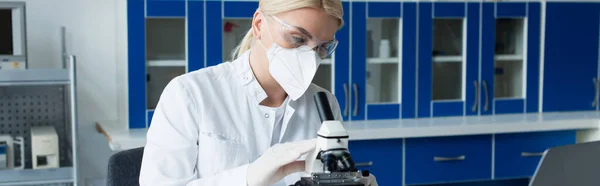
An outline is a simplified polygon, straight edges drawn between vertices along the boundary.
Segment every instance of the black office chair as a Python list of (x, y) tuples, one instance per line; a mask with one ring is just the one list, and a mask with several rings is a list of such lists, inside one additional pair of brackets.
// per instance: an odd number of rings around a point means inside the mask
[(132, 149), (119, 152), (111, 156), (108, 163), (107, 186), (130, 186), (139, 185), (139, 178), (142, 160), (144, 148), (140, 147), (141, 148)]

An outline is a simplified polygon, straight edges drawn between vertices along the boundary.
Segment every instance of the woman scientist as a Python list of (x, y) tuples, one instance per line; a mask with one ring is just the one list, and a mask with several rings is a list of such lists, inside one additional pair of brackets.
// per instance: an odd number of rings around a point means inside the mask
[[(326, 90), (311, 83), (321, 60), (334, 52), (338, 41), (334, 39), (334, 33), (344, 24), (342, 18), (343, 12), (340, 0), (260, 0), (259, 7), (253, 17), (252, 26), (234, 53), (234, 61), (206, 68), (174, 78), (165, 88), (156, 109), (148, 132), (139, 181), (141, 185), (202, 185), (245, 186), (292, 185), (301, 178), (297, 172), (304, 171), (304, 162), (297, 160), (306, 153), (315, 148), (317, 132), (321, 123), (313, 98), (314, 93)], [(328, 91), (330, 103), (337, 119), (341, 120), (339, 106), (335, 98)]]

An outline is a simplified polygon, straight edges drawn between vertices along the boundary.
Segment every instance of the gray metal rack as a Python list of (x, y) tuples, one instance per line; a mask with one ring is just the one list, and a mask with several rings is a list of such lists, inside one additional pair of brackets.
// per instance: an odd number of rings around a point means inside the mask
[[(47, 69), (13, 70), (0, 71), (0, 134), (9, 134), (13, 136), (22, 136), (25, 140), (25, 157), (18, 158), (25, 158), (25, 169), (0, 170), (0, 185), (77, 185), (77, 127), (76, 84), (76, 56), (69, 56), (69, 65), (63, 69)], [(36, 126), (54, 126), (59, 138), (60, 168), (50, 169), (31, 169), (31, 151), (30, 128)]]

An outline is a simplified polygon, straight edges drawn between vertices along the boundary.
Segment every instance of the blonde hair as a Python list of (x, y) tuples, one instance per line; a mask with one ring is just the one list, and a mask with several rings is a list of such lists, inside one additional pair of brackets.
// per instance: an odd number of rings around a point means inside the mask
[[(259, 10), (263, 13), (269, 15), (274, 15), (280, 13), (294, 10), (304, 8), (317, 8), (323, 10), (325, 13), (338, 19), (340, 23), (338, 29), (344, 25), (343, 16), (343, 10), (341, 0), (259, 0)], [(232, 55), (232, 59), (236, 59), (248, 50), (250, 49), (254, 37), (252, 33), (252, 28), (250, 28), (243, 38), (239, 45), (233, 50)]]

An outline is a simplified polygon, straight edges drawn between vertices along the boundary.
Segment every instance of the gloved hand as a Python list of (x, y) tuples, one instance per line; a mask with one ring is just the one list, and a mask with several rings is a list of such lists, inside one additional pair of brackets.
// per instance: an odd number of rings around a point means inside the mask
[(369, 174), (369, 177), (362, 177), (360, 181), (366, 186), (378, 186), (376, 179), (376, 178), (373, 174)]
[(297, 161), (301, 156), (316, 148), (316, 139), (309, 140), (305, 140), (294, 142), (281, 144), (277, 144), (268, 149), (266, 152), (255, 161), (249, 165), (247, 169), (246, 180), (248, 186), (264, 186), (271, 185), (278, 182), (286, 176), (293, 173), (304, 171), (305, 167), (305, 161)]

